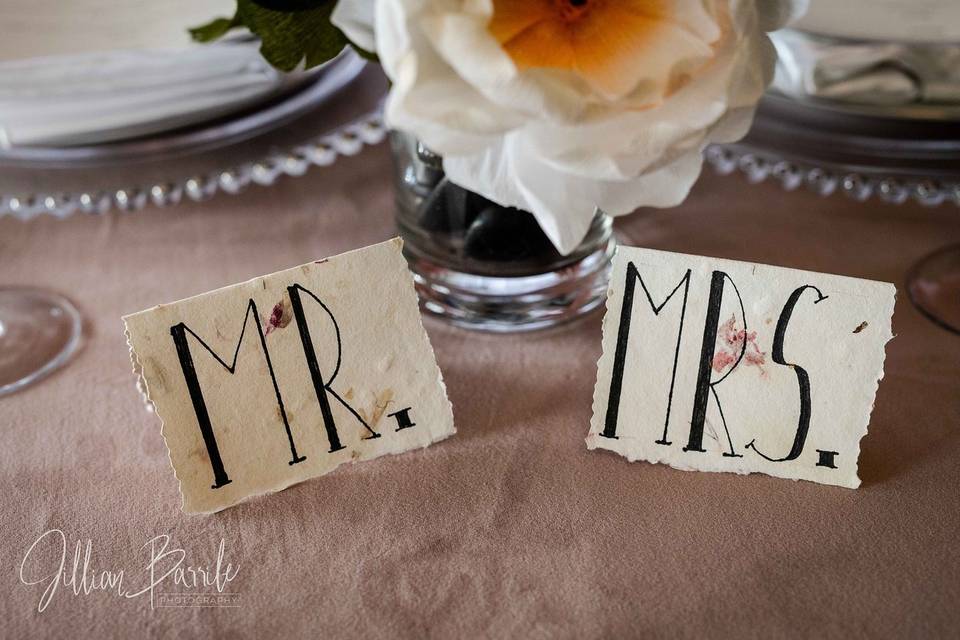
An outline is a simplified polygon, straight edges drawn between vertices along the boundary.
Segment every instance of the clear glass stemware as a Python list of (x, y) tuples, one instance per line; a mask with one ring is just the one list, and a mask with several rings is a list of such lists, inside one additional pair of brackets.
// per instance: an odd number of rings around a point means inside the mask
[(951, 245), (937, 251), (922, 259), (912, 268), (907, 281), (908, 295), (917, 309), (933, 322), (948, 331), (960, 335), (960, 245)]
[(59, 294), (39, 289), (20, 287), (0, 287), (0, 397), (15, 392), (42, 378), (68, 362), (77, 351), (82, 339), (82, 321), (80, 313), (71, 302)]

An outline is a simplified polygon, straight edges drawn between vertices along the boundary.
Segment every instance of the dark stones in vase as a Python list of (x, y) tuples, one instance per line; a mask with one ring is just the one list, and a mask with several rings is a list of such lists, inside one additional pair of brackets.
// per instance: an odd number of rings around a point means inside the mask
[(516, 209), (510, 209), (494, 205), (483, 210), (475, 219), (468, 230), (465, 241), (465, 252), (470, 258), (485, 261), (505, 261), (549, 263), (557, 260), (559, 256), (549, 239), (544, 235), (533, 215), (527, 212)]
[(466, 259), (479, 262), (512, 263), (516, 266), (552, 263), (561, 257), (545, 235), (532, 214), (518, 209), (503, 207), (475, 193), (458, 186), (444, 178), (422, 204), (419, 214), (419, 224), (427, 232), (457, 236)]
[(481, 196), (451, 183), (448, 179), (444, 178), (423, 202), (419, 214), (419, 225), (428, 232), (437, 232), (447, 234), (464, 234), (482, 210), (492, 203)]

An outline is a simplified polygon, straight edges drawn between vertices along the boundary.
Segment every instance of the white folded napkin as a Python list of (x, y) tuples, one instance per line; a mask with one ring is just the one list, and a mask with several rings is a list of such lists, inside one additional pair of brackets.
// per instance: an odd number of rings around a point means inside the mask
[(258, 54), (259, 43), (251, 40), (234, 40), (170, 51), (117, 51), (0, 62), (0, 148), (23, 146), (61, 146), (96, 143), (150, 134), (202, 121), (243, 107), (274, 94), (295, 80), (275, 71)]
[(788, 95), (801, 98), (810, 97), (860, 105), (885, 106), (919, 104), (960, 105), (960, 44), (851, 41), (812, 35), (788, 29), (771, 34), (780, 56), (774, 87)]

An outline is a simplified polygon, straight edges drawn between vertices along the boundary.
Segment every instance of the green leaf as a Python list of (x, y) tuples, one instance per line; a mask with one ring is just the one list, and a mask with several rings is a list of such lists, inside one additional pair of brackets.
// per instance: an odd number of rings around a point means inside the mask
[(206, 24), (189, 29), (189, 33), (194, 41), (202, 43), (206, 43), (214, 41), (222, 37), (232, 29), (242, 26), (235, 15), (234, 18), (217, 18)]
[(269, 63), (283, 71), (292, 71), (304, 60), (306, 68), (315, 67), (335, 57), (348, 43), (347, 39), (330, 21), (330, 16), (336, 4), (336, 0), (327, 0), (318, 3), (318, 8), (293, 12), (277, 11), (264, 8), (252, 0), (238, 0), (237, 20), (262, 40), (260, 52)]
[(253, 2), (263, 8), (283, 12), (292, 12), (313, 9), (317, 8), (326, 2), (326, 0), (253, 0)]
[(359, 56), (367, 60), (372, 62), (379, 63), (379, 58), (377, 54), (360, 47), (353, 42), (348, 40), (350, 45)]

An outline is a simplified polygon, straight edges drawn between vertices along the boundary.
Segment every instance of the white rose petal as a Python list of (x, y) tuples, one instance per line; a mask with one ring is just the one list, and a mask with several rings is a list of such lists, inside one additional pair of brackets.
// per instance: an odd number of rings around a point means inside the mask
[(331, 15), (331, 22), (345, 33), (352, 43), (370, 52), (376, 51), (376, 43), (374, 31), (374, 20), (376, 0), (341, 0), (335, 7)]
[[(681, 203), (700, 173), (703, 149), (710, 143), (735, 141), (748, 131), (756, 104), (771, 79), (775, 54), (765, 33), (796, 16), (807, 0), (657, 0), (648, 4), (592, 2), (565, 5), (549, 0), (341, 0), (336, 11), (338, 23), (352, 39), (373, 20), (378, 55), (393, 84), (386, 108), (388, 125), (413, 133), (442, 156), (449, 179), (500, 204), (531, 211), (558, 250), (568, 254), (582, 241), (598, 208), (611, 215), (624, 215), (641, 206), (668, 207)], [(577, 41), (564, 26), (578, 22), (592, 38)]]

